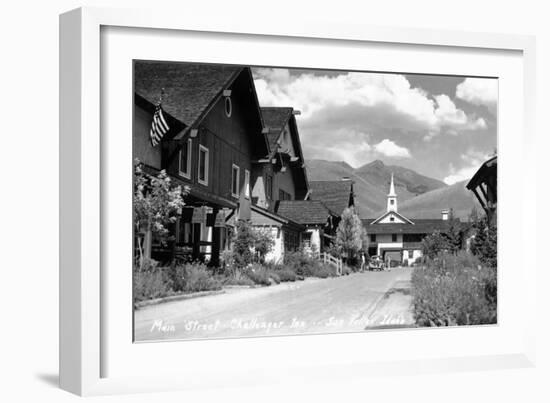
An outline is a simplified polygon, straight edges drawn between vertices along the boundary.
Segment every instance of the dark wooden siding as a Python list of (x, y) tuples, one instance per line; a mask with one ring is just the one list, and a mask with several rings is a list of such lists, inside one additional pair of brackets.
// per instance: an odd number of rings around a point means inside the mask
[[(252, 167), (251, 160), (258, 157), (255, 151), (253, 136), (261, 136), (261, 128), (255, 127), (250, 118), (255, 112), (250, 111), (250, 102), (243, 96), (243, 92), (247, 92), (249, 98), (250, 93), (241, 89), (234, 89), (231, 97), (232, 109), (231, 117), (227, 117), (225, 111), (225, 100), (223, 96), (215, 103), (199, 125), (197, 137), (192, 139), (192, 155), (191, 180), (179, 177), (192, 186), (229, 200), (238, 201), (231, 194), (231, 186), (232, 164), (238, 165), (240, 169), (239, 182), (241, 193), (245, 184), (245, 170), (249, 170), (252, 177)], [(168, 142), (164, 145), (163, 154), (164, 168), (172, 175), (179, 176), (178, 162), (179, 148), (186, 143), (189, 137), (189, 133), (180, 140)], [(208, 186), (198, 183), (198, 167), (199, 145), (206, 147), (209, 151), (209, 165)], [(235, 85), (245, 85), (242, 83), (235, 83)], [(250, 185), (252, 190), (252, 179)]]
[(149, 132), (151, 127), (152, 113), (149, 112), (136, 105), (134, 109), (133, 138), (133, 159), (137, 158), (143, 163), (158, 169), (161, 169), (161, 147), (159, 146), (153, 147), (150, 140), (150, 136)]

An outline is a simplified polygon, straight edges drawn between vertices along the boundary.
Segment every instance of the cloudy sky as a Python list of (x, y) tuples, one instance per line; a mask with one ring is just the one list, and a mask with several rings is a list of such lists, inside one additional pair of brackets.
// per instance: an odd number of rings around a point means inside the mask
[(442, 180), (449, 184), (469, 178), (486, 158), (495, 151), (497, 142), (496, 112), (498, 93), (498, 83), (496, 79), (416, 75), (254, 68), (253, 72), (259, 100), (262, 106), (291, 106), (301, 111), (301, 115), (296, 116), (305, 157), (309, 159), (343, 160), (355, 168), (379, 158), (387, 164), (395, 164), (413, 169), (422, 174)]

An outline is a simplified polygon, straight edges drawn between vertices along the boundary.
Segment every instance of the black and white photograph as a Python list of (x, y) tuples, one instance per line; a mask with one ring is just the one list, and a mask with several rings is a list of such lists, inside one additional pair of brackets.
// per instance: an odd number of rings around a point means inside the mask
[(436, 327), (497, 325), (497, 112), (499, 79), (495, 77), (475, 77), (369, 71), (348, 71), (262, 66), (247, 66), (142, 60), (133, 60), (133, 282), (134, 342), (189, 340), (359, 332)]

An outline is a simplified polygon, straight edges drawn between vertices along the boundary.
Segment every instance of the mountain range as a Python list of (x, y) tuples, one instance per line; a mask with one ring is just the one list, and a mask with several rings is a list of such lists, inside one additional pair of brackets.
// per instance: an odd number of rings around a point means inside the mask
[(386, 199), (389, 188), (390, 179), (393, 172), (395, 189), (398, 197), (398, 211), (411, 219), (418, 218), (440, 218), (442, 209), (453, 209), (454, 216), (465, 220), (474, 208), (480, 208), (473, 194), (465, 188), (465, 182), (456, 183), (450, 186), (439, 180), (422, 175), (410, 169), (395, 165), (387, 165), (379, 160), (374, 161), (355, 169), (345, 162), (341, 161), (309, 160), (306, 165), (309, 181), (322, 180), (339, 180), (347, 176), (354, 181), (355, 202), (359, 215), (363, 218), (375, 218), (386, 212)]

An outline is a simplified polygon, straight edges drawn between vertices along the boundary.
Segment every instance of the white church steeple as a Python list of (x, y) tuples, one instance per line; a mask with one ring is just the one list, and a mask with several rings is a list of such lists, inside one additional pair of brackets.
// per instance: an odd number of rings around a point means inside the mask
[(397, 196), (395, 192), (394, 181), (394, 177), (392, 172), (391, 177), (390, 188), (389, 192), (387, 196), (387, 212), (397, 212)]

